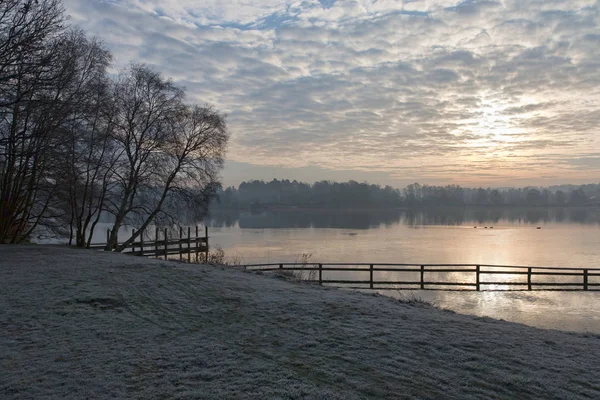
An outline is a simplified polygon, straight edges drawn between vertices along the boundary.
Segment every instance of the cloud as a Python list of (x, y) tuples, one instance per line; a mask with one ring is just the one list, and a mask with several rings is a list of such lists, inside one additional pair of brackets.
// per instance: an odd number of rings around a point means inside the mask
[(232, 137), (229, 156), (232, 161), (274, 168), (315, 166), (332, 171), (377, 171), (393, 178), (409, 174), (412, 181), (421, 179), (472, 183), (485, 179), (506, 183), (545, 175), (558, 179), (592, 179), (597, 170), (594, 163), (577, 163), (586, 153), (599, 151), (600, 91), (600, 10), (597, 2), (578, 0), (433, 1), (359, 0), (258, 0), (254, 1), (136, 0), (89, 1), (65, 0), (73, 21), (104, 40), (115, 54), (119, 69), (132, 61), (143, 61), (187, 87), (190, 101), (207, 102), (228, 113)]
[(600, 154), (596, 154), (594, 155), (586, 155), (582, 157), (571, 159), (570, 158), (569, 163), (579, 169), (585, 170), (592, 169), (600, 172)]

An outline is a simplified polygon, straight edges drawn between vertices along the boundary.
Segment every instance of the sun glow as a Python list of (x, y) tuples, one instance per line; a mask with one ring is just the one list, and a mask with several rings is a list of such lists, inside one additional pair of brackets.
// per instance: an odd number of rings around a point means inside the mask
[(470, 110), (469, 117), (458, 121), (458, 126), (453, 132), (455, 136), (464, 138), (462, 145), (469, 148), (492, 150), (496, 155), (510, 153), (514, 145), (526, 140), (528, 129), (524, 128), (521, 123), (530, 113), (526, 111), (522, 111), (527, 104), (536, 104), (536, 100), (523, 98), (518, 102), (512, 102), (496, 99), (491, 94), (481, 97), (477, 106)]

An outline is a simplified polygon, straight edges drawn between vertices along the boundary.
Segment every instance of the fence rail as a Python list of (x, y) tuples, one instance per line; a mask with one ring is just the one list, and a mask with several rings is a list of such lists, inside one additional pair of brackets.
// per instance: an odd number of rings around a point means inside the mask
[[(154, 232), (154, 236), (153, 240), (143, 240), (147, 237), (146, 232), (142, 232), (136, 241), (131, 242), (123, 251), (124, 253), (139, 256), (154, 257), (158, 258), (164, 256), (165, 260), (171, 255), (178, 255), (182, 261), (186, 258), (190, 262), (194, 259), (198, 261), (201, 253), (208, 259), (209, 245), (208, 227), (204, 229), (205, 236), (200, 236), (199, 228), (195, 226), (195, 236), (192, 236), (194, 232), (191, 227), (184, 228), (180, 227), (177, 234), (177, 230), (174, 231), (167, 228), (162, 229), (156, 228)], [(108, 244), (95, 244), (90, 246), (92, 248), (106, 248)], [(110, 231), (107, 230), (107, 243), (109, 242)], [(131, 237), (136, 233), (133, 229)], [(120, 246), (126, 242), (121, 242)]]
[[(600, 290), (600, 278), (600, 268), (544, 267), (476, 264), (403, 264), (381, 263), (270, 263), (266, 264), (248, 264), (243, 267), (251, 271), (294, 271), (307, 272), (308, 276), (305, 280), (325, 285), (340, 285), (351, 288), (386, 290), (472, 290), (478, 291), (541, 290), (565, 291), (570, 290)], [(368, 280), (345, 276), (329, 279), (324, 274), (338, 272), (354, 273), (365, 277), (368, 272)], [(440, 280), (439, 276), (434, 277), (430, 275), (438, 273), (450, 274), (455, 273), (460, 274), (460, 280), (449, 275), (450, 279)], [(376, 279), (376, 273), (387, 273), (386, 279)], [(408, 273), (417, 274), (417, 279), (404, 279)], [(395, 273), (404, 274), (399, 280), (394, 280), (397, 276), (391, 276)], [(574, 281), (565, 281), (564, 277), (579, 278)], [(471, 276), (472, 280), (465, 280), (465, 276)], [(596, 277), (599, 277), (597, 281), (589, 282)]]

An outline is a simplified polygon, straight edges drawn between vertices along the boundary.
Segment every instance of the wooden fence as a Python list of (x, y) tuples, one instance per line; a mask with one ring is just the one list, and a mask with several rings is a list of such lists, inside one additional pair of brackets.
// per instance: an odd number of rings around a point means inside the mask
[[(164, 256), (165, 260), (172, 255), (179, 255), (179, 258), (182, 262), (185, 258), (190, 262), (194, 259), (198, 262), (200, 254), (204, 254), (205, 260), (208, 259), (209, 247), (209, 242), (208, 227), (205, 227), (204, 232), (205, 236), (200, 236), (199, 226), (195, 226), (195, 236), (192, 236), (193, 232), (191, 226), (186, 229), (179, 227), (178, 231), (165, 228), (161, 231), (158, 227), (154, 231), (154, 236), (153, 240), (144, 240), (147, 236), (146, 232), (142, 232), (134, 242), (130, 243), (123, 253), (139, 256), (154, 257), (158, 258)], [(89, 247), (96, 248), (105, 248), (106, 244), (96, 244)], [(107, 244), (111, 232), (107, 229)], [(136, 230), (132, 230), (132, 237)]]
[[(462, 264), (386, 264), (348, 263), (281, 263), (277, 264), (256, 264), (244, 265), (245, 270), (262, 271), (297, 271), (308, 273), (302, 279), (324, 285), (330, 285), (361, 289), (394, 290), (459, 290), (492, 291), (517, 290), (558, 290), (562, 291), (589, 290), (600, 287), (600, 268), (573, 268)], [(446, 275), (451, 279), (439, 280), (439, 274), (453, 274), (458, 274), (460, 278), (471, 277), (468, 281), (464, 279), (457, 281), (450, 275)], [(345, 272), (339, 279), (328, 279), (324, 274)], [(411, 274), (418, 279), (395, 280), (399, 273), (404, 277)], [(387, 273), (386, 279), (375, 279), (379, 273)], [(368, 275), (369, 280), (355, 278), (355, 275)]]

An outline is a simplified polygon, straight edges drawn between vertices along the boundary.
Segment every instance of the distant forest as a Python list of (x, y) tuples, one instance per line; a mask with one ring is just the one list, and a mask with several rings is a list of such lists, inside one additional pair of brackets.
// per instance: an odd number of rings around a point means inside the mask
[(256, 180), (241, 183), (238, 188), (230, 187), (219, 191), (217, 199), (210, 208), (214, 210), (232, 209), (301, 208), (382, 208), (447, 206), (524, 206), (528, 207), (561, 206), (587, 206), (600, 205), (600, 184), (570, 185), (496, 189), (498, 188), (464, 188), (456, 185), (436, 186), (414, 183), (401, 190), (390, 187), (352, 181), (342, 183), (327, 181), (321, 181), (311, 184), (295, 181), (275, 179), (269, 182)]

